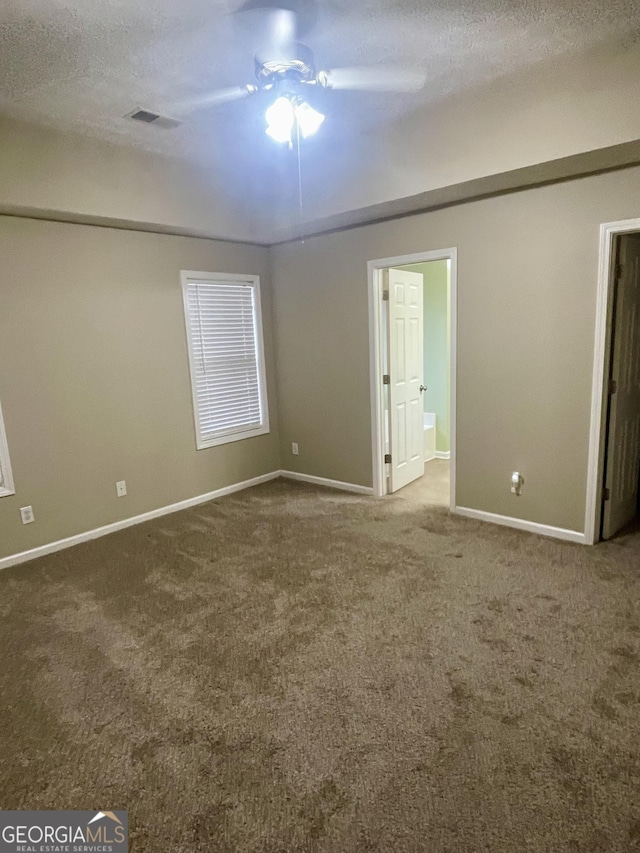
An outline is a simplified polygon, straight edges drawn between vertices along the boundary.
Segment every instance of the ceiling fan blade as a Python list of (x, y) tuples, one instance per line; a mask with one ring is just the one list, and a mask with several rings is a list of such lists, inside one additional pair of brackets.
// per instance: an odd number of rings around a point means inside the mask
[(251, 89), (247, 86), (237, 86), (216, 90), (212, 92), (171, 104), (167, 109), (172, 115), (187, 114), (198, 110), (217, 106), (244, 98), (251, 94)]
[(414, 92), (420, 90), (425, 84), (427, 77), (426, 73), (417, 69), (398, 66), (355, 66), (332, 69), (326, 72), (328, 87), (338, 90), (351, 90), (397, 92)]

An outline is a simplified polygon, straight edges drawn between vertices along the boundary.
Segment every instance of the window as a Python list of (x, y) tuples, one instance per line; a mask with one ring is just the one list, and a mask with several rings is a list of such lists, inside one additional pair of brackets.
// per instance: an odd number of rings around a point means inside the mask
[(4, 427), (1, 406), (0, 408), (0, 497), (11, 495), (15, 493), (10, 465), (8, 449)]
[(258, 276), (245, 276), (182, 272), (182, 282), (193, 399), (197, 449), (201, 449), (267, 433), (269, 429), (263, 344), (259, 280)]

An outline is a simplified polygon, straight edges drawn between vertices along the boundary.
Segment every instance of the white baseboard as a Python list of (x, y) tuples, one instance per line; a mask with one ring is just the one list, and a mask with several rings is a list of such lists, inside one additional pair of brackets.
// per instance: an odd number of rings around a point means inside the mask
[(15, 565), (86, 542), (134, 525), (204, 503), (260, 484), (281, 477), (281, 471), (275, 471), (254, 478), (227, 486), (208, 493), (191, 498), (112, 523), (22, 552), (5, 557), (0, 559), (0, 570)]
[(435, 454), (435, 458), (449, 460), (451, 455), (450, 451), (436, 451)]
[[(215, 490), (207, 493), (115, 522), (31, 549), (26, 551), (0, 558), (0, 570), (50, 554), (168, 514), (176, 512), (276, 479), (280, 477), (333, 488), (357, 494), (373, 495), (373, 488), (285, 470), (279, 470)], [(463, 507), (455, 507), (454, 513), (463, 516), (586, 545), (587, 541), (584, 533)]]
[(284, 470), (279, 471), (281, 477), (285, 478), (333, 488), (358, 494), (367, 495), (373, 495), (373, 488), (315, 476)]
[(456, 506), (454, 512), (459, 515), (504, 526), (572, 542), (580, 544), (587, 544), (586, 535), (582, 532), (560, 528), (520, 519), (469, 508)]

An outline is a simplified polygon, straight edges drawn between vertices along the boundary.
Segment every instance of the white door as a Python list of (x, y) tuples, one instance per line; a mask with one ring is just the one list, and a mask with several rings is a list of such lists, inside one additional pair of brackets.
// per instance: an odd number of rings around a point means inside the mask
[(619, 272), (613, 321), (611, 378), (615, 383), (615, 391), (610, 398), (608, 443), (607, 448), (605, 485), (609, 490), (609, 499), (604, 502), (603, 519), (603, 539), (610, 538), (637, 514), (638, 480), (640, 469), (640, 238), (627, 236), (620, 239), (619, 260)]
[(388, 351), (389, 387), (389, 430), (391, 459), (389, 477), (389, 492), (396, 491), (424, 474), (424, 427), (422, 394), (423, 380), (423, 274), (395, 269), (385, 270), (385, 287), (389, 293)]

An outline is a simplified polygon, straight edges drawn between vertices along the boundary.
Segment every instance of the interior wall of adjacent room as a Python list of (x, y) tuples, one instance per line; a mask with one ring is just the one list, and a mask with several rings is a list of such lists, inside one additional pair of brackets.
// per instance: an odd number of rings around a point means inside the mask
[(436, 451), (447, 453), (450, 449), (450, 380), (449, 357), (450, 349), (449, 286), (449, 272), (450, 262), (446, 259), (401, 267), (423, 274), (423, 347), (424, 367), (423, 382), (427, 389), (423, 394), (424, 411), (436, 413)]
[[(268, 250), (260, 247), (0, 216), (0, 393), (16, 490), (15, 496), (0, 498), (0, 558), (277, 470), (279, 463)], [(260, 274), (271, 430), (270, 434), (196, 452), (189, 369), (180, 278), (180, 269)], [(32, 505), (37, 522), (24, 526), (20, 522), (19, 506)], [(128, 495), (117, 499), (115, 482), (125, 479)]]
[[(277, 329), (277, 363), (283, 467), (367, 486), (372, 484), (368, 290), (367, 261), (458, 246), (457, 427), (457, 505), (578, 531), (584, 530), (587, 464), (594, 343), (599, 223), (640, 216), (640, 167), (519, 192), (278, 246), (272, 250), (274, 281), (274, 322)], [(526, 478), (521, 498), (510, 494), (510, 475), (516, 469)], [(298, 441), (301, 455), (292, 458), (290, 441)]]

